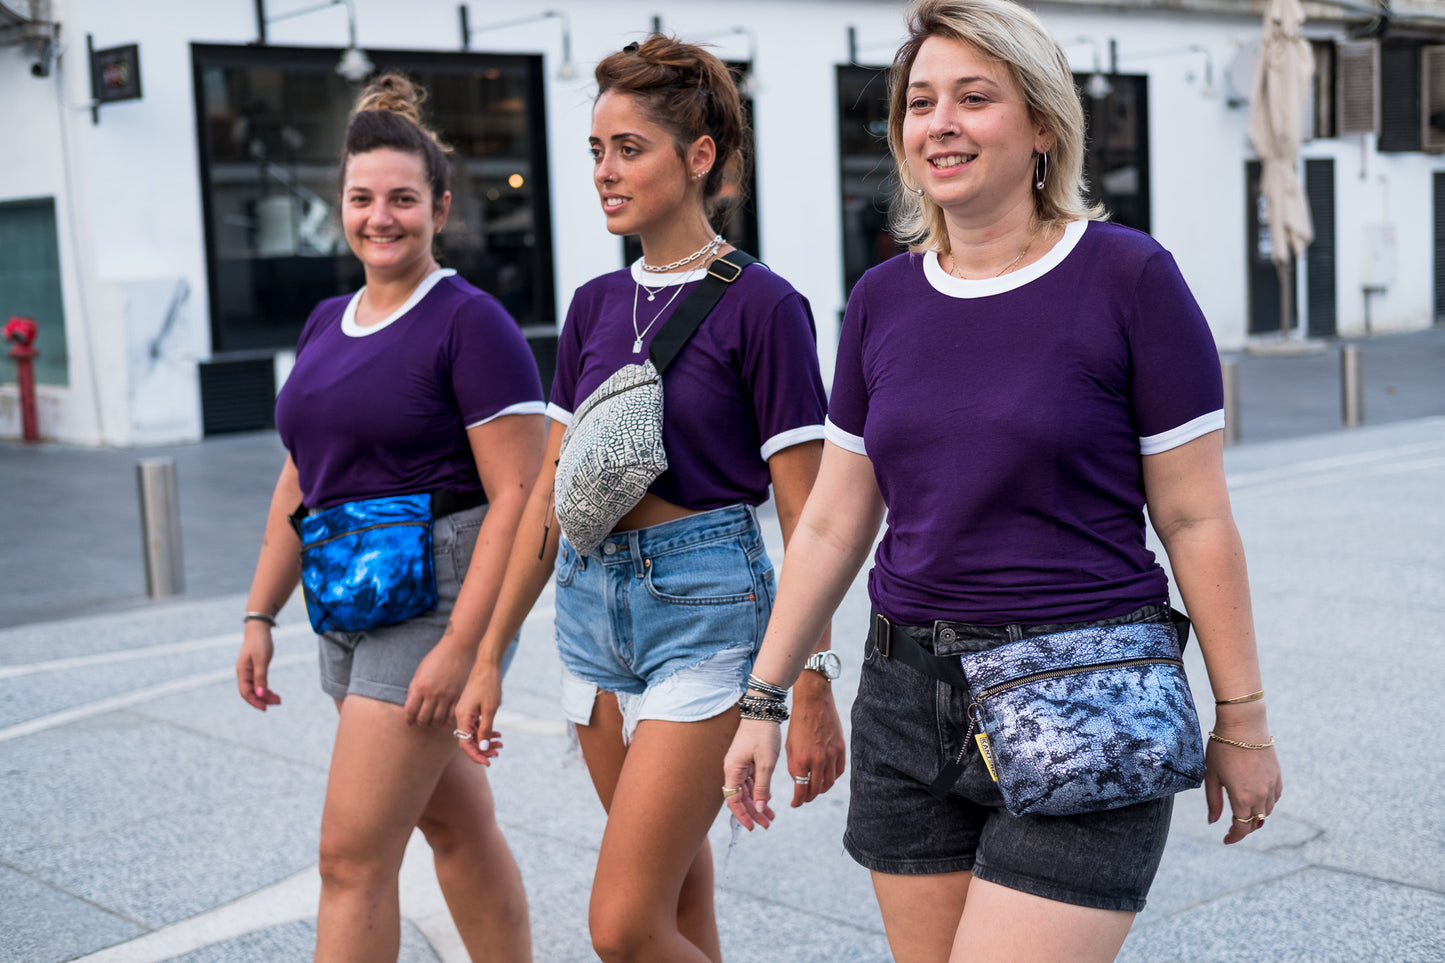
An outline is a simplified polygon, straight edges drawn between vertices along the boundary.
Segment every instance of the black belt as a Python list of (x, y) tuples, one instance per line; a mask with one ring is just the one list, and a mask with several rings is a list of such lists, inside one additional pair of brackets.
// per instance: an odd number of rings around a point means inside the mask
[[(463, 511), (487, 504), (487, 500), (484, 490), (479, 489), (471, 491), (436, 490), (429, 493), (431, 517), (433, 521)], [(302, 503), (287, 517), (293, 529), (300, 535), (301, 520), (314, 513), (314, 509)]]
[(926, 650), (906, 631), (906, 627), (892, 623), (887, 617), (875, 613), (873, 631), (874, 647), (883, 657), (895, 659), (930, 677), (962, 689), (967, 689), (967, 681), (958, 655), (940, 656)]

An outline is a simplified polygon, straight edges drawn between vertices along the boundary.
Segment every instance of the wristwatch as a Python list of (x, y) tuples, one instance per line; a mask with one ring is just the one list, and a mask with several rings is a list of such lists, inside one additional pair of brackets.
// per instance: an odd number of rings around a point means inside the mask
[(804, 666), (804, 670), (813, 670), (823, 675), (827, 681), (831, 683), (841, 675), (841, 660), (838, 654), (830, 649), (812, 654), (807, 660)]

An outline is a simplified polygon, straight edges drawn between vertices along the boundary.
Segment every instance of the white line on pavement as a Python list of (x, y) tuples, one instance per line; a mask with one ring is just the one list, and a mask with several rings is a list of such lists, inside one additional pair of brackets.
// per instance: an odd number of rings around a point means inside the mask
[(1321, 475), (1333, 471), (1424, 455), (1445, 452), (1445, 442), (1436, 441), (1412, 444), (1306, 461), (1258, 471), (1230, 474), (1227, 479), (1230, 489), (1236, 490), (1286, 479), (1293, 479), (1305, 476)]
[(1279, 493), (1326, 485), (1445, 467), (1445, 456), (1363, 466), (1347, 470), (1336, 470), (1280, 476), (1239, 486), (1231, 482), (1229, 488), (1243, 497)]
[[(180, 642), (17, 665), (0, 666), (0, 680), (41, 672), (73, 669), (224, 647), (239, 647), (240, 633), (235, 632)], [(306, 626), (289, 626), (274, 630), (273, 638), (278, 641), (289, 641), (293, 636), (299, 638), (312, 635)]]

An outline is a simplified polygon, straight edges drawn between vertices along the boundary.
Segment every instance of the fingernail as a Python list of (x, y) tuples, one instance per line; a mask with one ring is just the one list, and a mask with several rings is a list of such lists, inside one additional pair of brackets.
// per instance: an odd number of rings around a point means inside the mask
[(266, 695), (266, 689), (260, 685), (255, 688), (255, 693), (257, 697), (262, 698)]
[(484, 751), (490, 748), (492, 740), (484, 738), (478, 740), (478, 745), (480, 749)]

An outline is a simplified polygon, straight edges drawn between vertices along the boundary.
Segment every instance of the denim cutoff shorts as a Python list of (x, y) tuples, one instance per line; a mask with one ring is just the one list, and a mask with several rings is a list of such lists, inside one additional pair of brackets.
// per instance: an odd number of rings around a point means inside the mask
[[(353, 694), (404, 706), (409, 686), (419, 664), (442, 637), (468, 567), (488, 505), (481, 505), (435, 519), (432, 525), (432, 548), (439, 603), (435, 610), (399, 623), (356, 632), (329, 632), (318, 635), (322, 689), (337, 700)], [(504, 672), (515, 654), (518, 639), (513, 639), (504, 659)]]
[[(1103, 812), (1069, 816), (1010, 815), (976, 748), (969, 746), (965, 769), (945, 800), (934, 797), (928, 788), (945, 763), (957, 757), (968, 728), (967, 693), (877, 652), (871, 618), (858, 694), (852, 709), (851, 781), (845, 847), (858, 863), (875, 872), (906, 875), (970, 871), (976, 878), (1049, 899), (1094, 908), (1137, 912), (1143, 908), (1164, 849), (1172, 810), (1172, 796)], [(1116, 618), (1071, 624), (983, 626), (951, 621), (902, 628), (927, 651), (943, 656), (982, 651), (1025, 637), (1093, 626), (1169, 620), (1169, 606), (1159, 603)]]
[(636, 530), (613, 532), (591, 554), (581, 556), (564, 535), (556, 561), (556, 636), (563, 673), (562, 699), (565, 716), (576, 725), (588, 725), (598, 689), (616, 693), (623, 716), (626, 739), (641, 719), (687, 722), (713, 718), (740, 699), (772, 608), (775, 591), (773, 567), (766, 552), (754, 509), (747, 505), (733, 505)]

